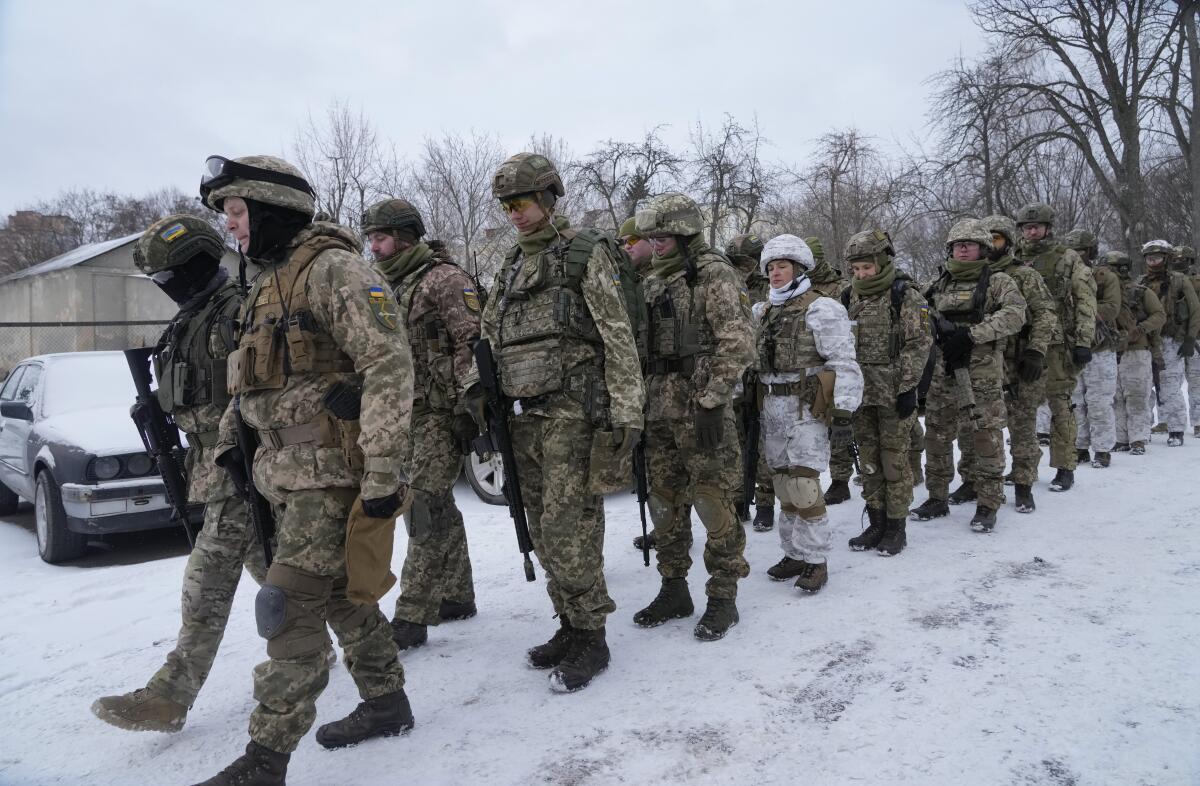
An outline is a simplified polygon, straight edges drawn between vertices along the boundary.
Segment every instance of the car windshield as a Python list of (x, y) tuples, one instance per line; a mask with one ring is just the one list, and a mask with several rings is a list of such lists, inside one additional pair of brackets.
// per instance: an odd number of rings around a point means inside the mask
[(44, 380), (43, 411), (46, 417), (79, 411), (115, 406), (131, 406), (134, 402), (136, 393), (131, 375), (123, 354), (119, 353), (98, 352), (58, 358), (49, 364)]

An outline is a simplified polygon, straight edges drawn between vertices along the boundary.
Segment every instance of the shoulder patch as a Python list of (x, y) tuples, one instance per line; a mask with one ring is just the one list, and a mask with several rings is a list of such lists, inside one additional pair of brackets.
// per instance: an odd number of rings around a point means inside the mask
[(747, 288), (741, 286), (738, 291), (740, 300), (743, 306), (749, 308), (751, 304), (749, 294)]
[(480, 311), (481, 307), (478, 294), (473, 287), (467, 287), (462, 290), (464, 303), (468, 310), (476, 313)]
[(378, 322), (390, 331), (395, 331), (397, 327), (397, 310), (393, 301), (384, 288), (372, 285), (367, 292), (370, 309)]

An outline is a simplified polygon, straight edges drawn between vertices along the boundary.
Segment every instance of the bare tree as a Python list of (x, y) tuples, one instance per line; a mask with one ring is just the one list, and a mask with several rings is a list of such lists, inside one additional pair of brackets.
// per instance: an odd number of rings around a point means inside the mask
[(719, 228), (731, 211), (737, 182), (742, 179), (745, 163), (743, 145), (749, 131), (740, 124), (731, 115), (726, 114), (720, 129), (714, 133), (706, 130), (701, 121), (697, 121), (691, 132), (692, 158), (690, 162), (693, 173), (691, 188), (696, 191), (700, 201), (707, 209), (709, 220), (708, 243), (715, 246)]
[(760, 220), (769, 201), (777, 196), (782, 176), (780, 169), (764, 160), (762, 154), (769, 142), (761, 133), (757, 115), (742, 140), (742, 164), (733, 185), (730, 212), (736, 216), (735, 231), (741, 233), (751, 232)]
[(638, 203), (662, 188), (662, 183), (668, 178), (678, 177), (683, 160), (663, 143), (659, 136), (660, 126), (649, 131), (637, 142), (606, 141), (575, 164), (575, 172), (583, 192), (601, 205), (612, 228), (617, 228), (624, 219), (633, 214)]
[(353, 111), (347, 103), (336, 101), (327, 109), (321, 124), (310, 116), (306, 125), (299, 131), (293, 145), (295, 159), (316, 192), (317, 210), (327, 214), (332, 220), (357, 230), (363, 209), (381, 197), (379, 163), (382, 157), (375, 130), (361, 110)]

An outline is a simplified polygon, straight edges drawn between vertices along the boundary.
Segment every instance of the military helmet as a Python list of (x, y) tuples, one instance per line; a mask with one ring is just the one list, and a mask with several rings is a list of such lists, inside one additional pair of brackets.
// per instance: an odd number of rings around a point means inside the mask
[(810, 249), (817, 263), (823, 262), (825, 258), (822, 241), (818, 236), (810, 236), (803, 239)]
[(1144, 244), (1141, 249), (1141, 253), (1143, 257), (1153, 254), (1162, 254), (1167, 258), (1174, 256), (1174, 247), (1166, 241), (1161, 239), (1155, 239)]
[(219, 261), (225, 252), (225, 245), (220, 235), (209, 223), (195, 216), (176, 214), (162, 219), (152, 224), (136, 242), (133, 251), (134, 263), (139, 270), (149, 275), (185, 264), (198, 254), (206, 254)]
[(856, 233), (848, 239), (843, 252), (843, 258), (847, 263), (864, 259), (874, 259), (881, 254), (891, 257), (895, 257), (895, 250), (889, 233), (877, 228)]
[(1017, 239), (1017, 230), (1016, 225), (1012, 219), (1007, 216), (1000, 214), (994, 214), (981, 219), (982, 225), (991, 233), (996, 234), (1000, 234), (1007, 238), (1010, 245), (1015, 243)]
[(1087, 230), (1079, 229), (1073, 229), (1068, 234), (1063, 237), (1063, 242), (1067, 247), (1077, 251), (1084, 251), (1098, 247), (1098, 241), (1095, 235)]
[(630, 237), (641, 239), (641, 237), (636, 231), (636, 221), (635, 217), (631, 216), (624, 221), (621, 225), (617, 235), (618, 239)]
[(702, 233), (704, 229), (704, 222), (702, 214), (696, 202), (684, 194), (671, 192), (652, 197), (646, 209), (639, 210), (636, 215), (636, 227), (638, 234), (644, 237), (659, 237), (675, 235), (690, 236)]
[(1100, 264), (1112, 268), (1120, 273), (1127, 273), (1132, 266), (1132, 261), (1126, 253), (1118, 250), (1112, 250), (1103, 255), (1100, 259)]
[(725, 253), (731, 260), (742, 258), (759, 262), (764, 246), (763, 242), (757, 234), (750, 233), (737, 235), (726, 244)]
[(980, 220), (973, 218), (964, 218), (954, 223), (947, 234), (946, 245), (948, 254), (952, 245), (957, 242), (973, 242), (978, 244), (986, 251), (992, 249), (992, 239), (991, 232)]
[(397, 198), (376, 203), (367, 208), (361, 216), (361, 231), (365, 234), (372, 232), (392, 229), (410, 232), (416, 240), (425, 235), (426, 231), (420, 212), (407, 200)]
[(815, 268), (815, 260), (811, 251), (805, 241), (795, 235), (783, 234), (773, 238), (765, 244), (761, 257), (759, 265), (760, 274), (764, 277), (768, 276), (767, 268), (772, 261), (787, 260), (793, 264), (793, 272), (796, 277)]
[(493, 176), (492, 187), (493, 195), (499, 200), (523, 194), (538, 193), (548, 190), (556, 197), (565, 196), (565, 190), (560, 177), (552, 162), (543, 155), (523, 152), (510, 157), (499, 166)]
[(202, 201), (213, 210), (221, 211), (224, 198), (235, 196), (292, 210), (311, 218), (315, 212), (315, 192), (299, 170), (281, 158), (264, 155), (254, 155), (231, 160), (218, 156), (210, 156), (206, 162), (206, 171), (202, 179), (200, 190)]
[(1053, 225), (1055, 217), (1055, 209), (1046, 203), (1036, 202), (1025, 205), (1018, 210), (1015, 217), (1015, 224), (1019, 228), (1025, 224), (1039, 223), (1049, 225)]
[(1175, 248), (1174, 255), (1178, 258), (1184, 260), (1195, 260), (1196, 256), (1195, 248), (1187, 245), (1182, 245)]

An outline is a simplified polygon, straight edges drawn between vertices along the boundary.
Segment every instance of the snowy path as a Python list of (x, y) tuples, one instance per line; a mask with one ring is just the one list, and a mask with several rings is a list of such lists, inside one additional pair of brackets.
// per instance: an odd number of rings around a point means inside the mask
[[(1079, 469), (1076, 489), (1062, 496), (1047, 492), (1048, 470), (1036, 490), (1038, 514), (1021, 517), (1008, 506), (991, 537), (969, 532), (970, 508), (954, 508), (950, 519), (909, 525), (909, 550), (893, 559), (849, 552), (844, 541), (859, 530), (859, 504), (832, 507), (835, 535), (830, 584), (819, 596), (805, 597), (762, 573), (779, 558), (776, 533), (747, 533), (752, 576), (741, 584), (741, 623), (725, 641), (702, 645), (690, 636), (695, 617), (648, 631), (633, 626), (631, 615), (654, 596), (659, 580), (629, 544), (639, 525), (632, 496), (608, 499), (607, 580), (619, 607), (608, 627), (613, 666), (586, 691), (565, 697), (548, 692), (545, 674), (522, 666), (524, 649), (547, 638), (556, 628), (541, 584), (525, 584), (506, 511), (479, 504), (464, 485), (457, 493), (467, 519), (480, 605), (479, 617), (430, 631), (430, 644), (403, 657), (418, 727), (408, 736), (327, 752), (308, 735), (291, 761), (289, 784), (641, 784), (645, 783), (1180, 784), (1200, 784), (1200, 492), (1196, 485), (1200, 444), (1190, 439), (1182, 450), (1156, 442), (1142, 460), (1116, 453), (1111, 470)], [(70, 566), (48, 566), (38, 560), (28, 512), (0, 522), (0, 569), (7, 599), (0, 638), (0, 784), (187, 784), (211, 776), (241, 751), (252, 701), (250, 670), (264, 655), (253, 621), (254, 582), (244, 579), (214, 672), (180, 735), (133, 734), (108, 727), (89, 714), (93, 698), (142, 686), (174, 643), (184, 547), (165, 532)], [(339, 664), (319, 705), (319, 723), (340, 717), (358, 701), (351, 679)], [(691, 576), (692, 595), (702, 604), (703, 567), (696, 565)], [(398, 575), (404, 549), (401, 533), (394, 565)], [(382, 603), (389, 617), (395, 591)]]

